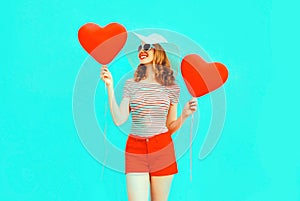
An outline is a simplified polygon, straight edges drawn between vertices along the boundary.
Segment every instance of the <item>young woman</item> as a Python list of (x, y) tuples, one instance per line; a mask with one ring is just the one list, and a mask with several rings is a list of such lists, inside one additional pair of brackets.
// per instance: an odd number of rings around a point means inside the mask
[(192, 98), (184, 107), (181, 116), (177, 118), (177, 106), (180, 92), (180, 88), (175, 82), (175, 78), (165, 51), (156, 39), (151, 45), (145, 39), (138, 48), (138, 55), (140, 62), (135, 72), (133, 79), (129, 79), (125, 82), (123, 96), (122, 100), (119, 107), (114, 97), (113, 80), (112, 76), (106, 65), (102, 65), (100, 76), (107, 86), (111, 112), (115, 124), (119, 126), (126, 122), (131, 111), (132, 114), (132, 127), (126, 143), (125, 158), (125, 167), (128, 201), (148, 201), (149, 185), (150, 184), (151, 201), (167, 201), (173, 176), (178, 172), (173, 143), (171, 136), (176, 130), (178, 130), (188, 116), (197, 110), (197, 98)]

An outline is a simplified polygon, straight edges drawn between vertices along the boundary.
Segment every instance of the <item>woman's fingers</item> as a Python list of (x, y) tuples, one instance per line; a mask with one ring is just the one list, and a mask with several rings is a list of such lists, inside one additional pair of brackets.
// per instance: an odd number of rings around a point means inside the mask
[(189, 101), (190, 107), (191, 110), (196, 110), (197, 108), (197, 99), (196, 98), (193, 98)]
[(112, 77), (111, 76), (110, 72), (105, 72), (104, 75), (108, 77)]
[(105, 73), (102, 75), (103, 79), (108, 78), (110, 78), (110, 75), (106, 73)]
[(106, 78), (110, 78), (111, 76), (111, 75), (106, 65), (103, 65), (101, 68), (101, 77), (103, 80), (106, 76)]
[(101, 74), (101, 78), (108, 77), (107, 73), (103, 72)]
[(197, 105), (197, 100), (192, 100), (188, 103), (192, 106), (193, 105)]
[(108, 70), (107, 66), (103, 65), (101, 68), (102, 73), (104, 71), (105, 72), (109, 71)]
[(111, 72), (109, 71), (107, 66), (106, 65), (102, 65), (100, 69), (100, 71), (101, 71), (99, 76), (100, 76), (101, 79), (105, 82), (106, 86), (108, 86), (112, 84), (113, 80), (113, 78)]

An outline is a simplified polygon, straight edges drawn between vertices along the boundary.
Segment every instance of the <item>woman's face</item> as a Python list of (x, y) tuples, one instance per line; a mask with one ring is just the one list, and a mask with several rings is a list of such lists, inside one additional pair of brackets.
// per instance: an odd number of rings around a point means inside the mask
[[(138, 52), (138, 56), (141, 64), (143, 64), (152, 63), (154, 56), (154, 51), (152, 47), (150, 50), (146, 51), (143, 50), (143, 48)], [(142, 42), (141, 44), (142, 46), (146, 43)]]

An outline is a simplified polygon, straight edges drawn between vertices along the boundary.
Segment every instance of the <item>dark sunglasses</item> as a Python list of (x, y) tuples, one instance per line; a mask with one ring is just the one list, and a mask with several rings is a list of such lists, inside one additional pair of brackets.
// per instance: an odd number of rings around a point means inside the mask
[(152, 47), (154, 50), (155, 47), (151, 44), (146, 44), (142, 45), (139, 45), (138, 47), (138, 51), (141, 51), (143, 48), (143, 51), (149, 51)]

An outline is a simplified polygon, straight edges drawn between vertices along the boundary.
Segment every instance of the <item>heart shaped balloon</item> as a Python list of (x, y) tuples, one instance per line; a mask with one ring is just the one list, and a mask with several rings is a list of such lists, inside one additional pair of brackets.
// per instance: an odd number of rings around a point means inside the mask
[(182, 59), (181, 66), (181, 73), (188, 90), (193, 97), (199, 97), (207, 94), (217, 89), (223, 85), (226, 81), (228, 77), (228, 71), (226, 67), (222, 64), (217, 62), (209, 63), (207, 62), (197, 54), (189, 54)]
[(102, 64), (107, 64), (111, 62), (121, 50), (125, 44), (127, 39), (127, 32), (125, 28), (121, 25), (117, 23), (111, 23), (104, 27), (103, 28), (93, 23), (87, 23), (80, 28), (78, 32), (78, 38), (80, 43), (85, 50), (97, 61)]

